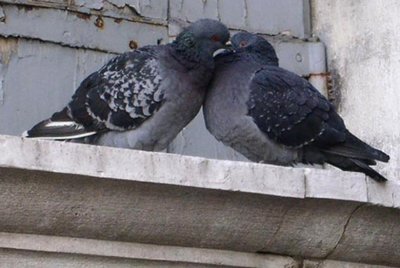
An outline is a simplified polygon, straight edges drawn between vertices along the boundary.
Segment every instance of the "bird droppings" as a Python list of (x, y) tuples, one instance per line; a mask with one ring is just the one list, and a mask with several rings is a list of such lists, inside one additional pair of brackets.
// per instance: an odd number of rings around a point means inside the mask
[(94, 24), (99, 28), (104, 28), (104, 21), (101, 16), (98, 16), (96, 19)]
[(139, 46), (137, 41), (133, 40), (132, 39), (129, 43), (129, 48), (132, 49), (137, 49)]
[(77, 13), (76, 16), (81, 19), (86, 20), (90, 20), (91, 16), (90, 14), (82, 13)]
[(299, 53), (297, 53), (295, 59), (296, 57), (296, 61), (298, 62), (302, 62), (303, 60), (302, 55)]

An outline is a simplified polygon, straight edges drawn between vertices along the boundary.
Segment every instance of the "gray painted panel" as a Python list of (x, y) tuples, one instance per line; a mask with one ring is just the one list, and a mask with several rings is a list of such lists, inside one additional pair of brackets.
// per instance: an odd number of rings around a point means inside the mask
[[(96, 16), (84, 17), (77, 14), (62, 10), (37, 8), (30, 10), (18, 8), (16, 6), (6, 5), (3, 7), (6, 18), (6, 23), (0, 23), (0, 35), (6, 36), (27, 37), (64, 44), (74, 47), (82, 47), (120, 53), (129, 50), (129, 41), (134, 40), (141, 46), (149, 44), (157, 44), (158, 40), (167, 40), (167, 27), (163, 26), (134, 22), (124, 20), (120, 21), (111, 18), (103, 17), (100, 19)], [(99, 20), (102, 20), (103, 26), (99, 27), (94, 24), (100, 25)]]
[(271, 34), (278, 34), (282, 32), (286, 32), (296, 37), (305, 38), (309, 36), (310, 32), (310, 23), (306, 18), (310, 17), (309, 8), (309, 0), (302, 1), (296, 0), (282, 0), (278, 1), (270, 0), (213, 0), (209, 1), (197, 0), (170, 0), (170, 18), (186, 21), (192, 21), (204, 17), (219, 19), (230, 27), (236, 29), (244, 29), (253, 32)]
[(14, 51), (11, 55), (8, 64), (2, 66), (5, 76), (3, 81), (4, 99), (4, 103), (0, 105), (0, 133), (18, 135), (35, 123), (46, 118), (63, 107), (69, 100), (72, 94), (83, 78), (99, 68), (112, 54), (91, 51), (91, 50), (67, 48), (53, 44), (47, 44), (36, 41), (28, 41), (20, 38), (14, 45)]
[[(98, 15), (99, 14), (115, 18), (121, 18), (136, 21), (145, 21), (154, 23), (165, 24), (168, 14), (168, 1), (162, 0), (110, 0), (106, 1), (100, 0), (77, 0), (73, 1), (57, 0), (2, 0), (1, 2), (8, 4), (29, 6), (46, 7), (50, 8), (74, 11), (90, 14)], [(1, 10), (0, 12), (0, 19), (1, 17)]]

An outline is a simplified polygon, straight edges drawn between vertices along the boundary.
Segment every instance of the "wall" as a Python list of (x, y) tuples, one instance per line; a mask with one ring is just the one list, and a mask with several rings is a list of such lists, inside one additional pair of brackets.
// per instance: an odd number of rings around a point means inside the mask
[(331, 1), (327, 0), (312, 0), (312, 18), (313, 32), (326, 45), (328, 68), (333, 74), (334, 88), (340, 98), (339, 105), (339, 112), (344, 118), (350, 130), (366, 141), (390, 154), (391, 159), (389, 164), (379, 166), (380, 170), (392, 180), (400, 181), (400, 152), (399, 148), (400, 140), (400, 92), (399, 88), (400, 82), (400, 25), (400, 2), (396, 0), (372, 0), (368, 1), (352, 0)]
[[(380, 165), (379, 169), (394, 181), (399, 175), (398, 165), (400, 154), (396, 147), (400, 138), (398, 121), (400, 114), (396, 110), (396, 103), (399, 98), (396, 87), (400, 79), (395, 71), (400, 65), (398, 59), (400, 38), (393, 30), (399, 27), (397, 15), (400, 8), (396, 1), (310, 1), (286, 0), (282, 1), (264, 0), (137, 0), (133, 1), (113, 0), (68, 1), (58, 0), (39, 1), (17, 0), (1, 0), (0, 8), (0, 134), (18, 135), (64, 106), (82, 79), (102, 66), (110, 57), (128, 50), (136, 44), (140, 46), (167, 42), (175, 36), (184, 24), (202, 17), (218, 19), (227, 24), (232, 31), (242, 29), (266, 35), (273, 43), (281, 60), (281, 65), (301, 75), (320, 74), (325, 72), (326, 63), (324, 47), (319, 38), (326, 44), (329, 71), (333, 74), (334, 88), (332, 96), (341, 95), (336, 101), (350, 129), (366, 141), (388, 152), (392, 157), (390, 165)], [(238, 154), (218, 142), (205, 130), (202, 115), (200, 115), (181, 133), (168, 149), (169, 152), (223, 159), (245, 159)], [(312, 30), (310, 20), (310, 5), (312, 17)], [(326, 93), (322, 82), (321, 91)]]

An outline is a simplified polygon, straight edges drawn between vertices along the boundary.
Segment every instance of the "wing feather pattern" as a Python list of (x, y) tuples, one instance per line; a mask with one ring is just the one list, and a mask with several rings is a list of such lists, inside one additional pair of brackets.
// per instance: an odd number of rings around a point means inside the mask
[(144, 47), (132, 52), (128, 52), (114, 58), (96, 72), (87, 77), (79, 86), (68, 105), (62, 112), (56, 113), (50, 118), (41, 122), (27, 132), (26, 137), (42, 137), (58, 139), (66, 139), (93, 135), (99, 132), (111, 130), (122, 131), (137, 128), (160, 108), (164, 99), (164, 94), (160, 86), (161, 78), (159, 62), (153, 47)]
[(345, 170), (362, 172), (378, 181), (385, 181), (386, 178), (368, 166), (376, 164), (375, 160), (386, 162), (389, 161), (389, 156), (383, 152), (370, 146), (356, 137), (347, 130), (343, 121), (329, 101), (322, 95), (306, 80), (290, 72), (278, 67), (268, 66), (261, 69), (255, 73), (250, 85), (250, 94), (248, 102), (248, 115), (251, 116), (261, 131), (274, 141), (290, 148), (303, 148), (303, 163), (316, 163), (321, 164), (326, 162)]
[[(261, 69), (255, 73), (250, 85), (250, 97), (248, 102), (249, 114), (254, 120), (260, 129), (271, 139), (279, 143), (289, 147), (301, 147), (313, 142), (319, 142), (323, 145), (327, 145), (333, 143), (343, 142), (345, 138), (344, 130), (346, 129), (342, 119), (337, 115), (329, 101), (324, 97), (307, 81), (292, 73), (278, 67), (268, 66)], [(325, 135), (329, 135), (329, 139), (324, 140)]]

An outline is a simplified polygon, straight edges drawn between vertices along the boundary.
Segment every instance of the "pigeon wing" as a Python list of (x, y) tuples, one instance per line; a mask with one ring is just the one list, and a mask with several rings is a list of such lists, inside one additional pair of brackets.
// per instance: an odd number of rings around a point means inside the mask
[(310, 143), (317, 142), (324, 146), (344, 141), (345, 137), (345, 127), (341, 118), (337, 115), (329, 101), (314, 88), (309, 82), (295, 74), (278, 67), (270, 66), (262, 68), (256, 72), (250, 83), (250, 94), (248, 102), (248, 113), (253, 119), (261, 131), (262, 131), (271, 139), (279, 143), (289, 147), (301, 147)]
[(158, 61), (154, 54), (151, 50), (142, 49), (120, 55), (112, 60), (101, 69), (84, 80), (73, 96), (71, 101), (68, 105), (68, 109), (73, 119), (89, 129), (102, 130), (126, 130), (139, 127), (144, 121), (150, 117), (161, 107), (163, 100), (163, 93), (160, 87), (161, 78)]
[(54, 114), (51, 118), (41, 121), (30, 130), (25, 132), (23, 136), (31, 138), (58, 139), (62, 140), (86, 137), (101, 132), (112, 130), (120, 131), (137, 128), (147, 119), (153, 115), (162, 105), (164, 95), (160, 86), (161, 80), (159, 62), (157, 58), (155, 48), (149, 46), (117, 56), (96, 72), (87, 77), (79, 86), (68, 105), (61, 111)]

